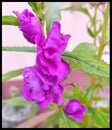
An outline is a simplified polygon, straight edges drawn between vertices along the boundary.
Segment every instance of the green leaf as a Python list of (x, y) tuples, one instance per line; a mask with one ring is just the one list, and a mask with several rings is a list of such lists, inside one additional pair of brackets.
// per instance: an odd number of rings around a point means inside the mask
[(22, 69), (18, 69), (20, 70), (14, 70), (7, 73), (2, 76), (2, 82), (4, 82), (10, 79), (18, 76), (22, 74)]
[(88, 34), (93, 38), (95, 37), (95, 35), (93, 31), (88, 27), (87, 30)]
[(18, 19), (14, 16), (2, 16), (2, 25), (10, 25), (19, 26), (20, 25)]
[(82, 101), (84, 102), (82, 103), (87, 103), (91, 98), (93, 93), (94, 85), (92, 85), (87, 89)]
[(39, 8), (39, 6), (40, 2), (28, 2), (29, 6), (31, 6), (32, 10), (36, 13), (36, 12)]
[(94, 45), (89, 43), (83, 42), (85, 43), (81, 43), (76, 46), (72, 51), (74, 54), (79, 54), (84, 55), (95, 56), (97, 49), (98, 48)]
[(31, 7), (34, 13), (35, 13), (41, 24), (43, 27), (44, 17), (44, 2), (28, 2), (28, 3)]
[(38, 104), (34, 105), (34, 107), (31, 112), (29, 116), (29, 119), (33, 117), (38, 111), (39, 110), (39, 106), (37, 105)]
[(77, 99), (81, 101), (82, 99), (82, 92), (78, 87), (74, 87), (73, 90), (73, 94), (75, 99)]
[(99, 107), (98, 110), (98, 112), (99, 110), (102, 115), (103, 116), (107, 119), (111, 118), (110, 117), (110, 113), (109, 109), (103, 107)]
[(10, 51), (23, 52), (31, 52), (35, 53), (36, 51), (36, 47), (29, 47), (25, 46), (19, 47), (20, 46), (15, 46), (13, 47), (2, 47), (2, 51)]
[(89, 35), (93, 38), (98, 35), (99, 31), (100, 33), (102, 29), (102, 27), (101, 23), (97, 31), (96, 32), (95, 34), (93, 30), (92, 32), (92, 29), (89, 27), (87, 27), (87, 31)]
[(103, 128), (109, 128), (109, 123), (104, 117), (101, 113), (100, 111), (96, 110), (96, 108), (88, 107), (88, 114), (92, 119), (92, 121), (93, 119), (95, 123), (99, 126)]
[(33, 11), (36, 15), (36, 16), (38, 19), (44, 31), (44, 26), (45, 18), (44, 13), (45, 5), (44, 7), (45, 2), (28, 2), (28, 3), (31, 7)]
[(98, 87), (102, 86), (100, 87), (109, 86), (110, 86), (110, 78), (98, 77), (97, 78), (98, 81), (96, 85), (98, 86), (96, 87), (100, 86)]
[(58, 125), (59, 115), (57, 112), (47, 118), (45, 121), (46, 125), (47, 123), (48, 128), (54, 128), (57, 123)]
[(20, 96), (18, 97), (13, 97), (9, 99), (5, 99), (1, 101), (3, 102), (14, 106), (21, 106), (31, 104), (34, 102), (29, 102), (24, 99), (24, 98)]
[(81, 102), (82, 98), (82, 94), (83, 96), (82, 92), (79, 87), (76, 86), (72, 83), (70, 84), (75, 87), (72, 89), (74, 90), (70, 91), (64, 92), (64, 97), (69, 99), (69, 100), (74, 98), (80, 100)]
[[(105, 98), (103, 97), (97, 96), (99, 97), (92, 97), (92, 98), (95, 102), (105, 100)], [(95, 87), (96, 87), (96, 86), (95, 85)]]
[(82, 70), (90, 74), (98, 75), (104, 77), (109, 78), (110, 74), (109, 69), (110, 71), (109, 66), (110, 65), (105, 62), (101, 60), (94, 57), (80, 55), (76, 55), (70, 52), (64, 52), (62, 55), (63, 59), (69, 63), (71, 67), (71, 71), (73, 71), (78, 70), (76, 69)]
[(49, 31), (53, 21), (60, 21), (61, 20), (61, 16), (59, 8), (59, 2), (46, 2), (45, 5), (44, 14), (46, 22), (46, 33), (47, 35)]
[(64, 97), (69, 99), (69, 100), (73, 98), (73, 95), (70, 94), (70, 92), (64, 92)]
[(74, 11), (79, 11), (87, 15), (87, 17), (88, 15), (91, 20), (92, 18), (87, 8), (85, 8), (81, 6), (76, 6), (78, 7), (72, 6), (67, 7), (60, 10), (62, 11), (69, 11), (67, 10)]
[(62, 109), (61, 108), (59, 115), (60, 116), (59, 121), (59, 128), (79, 128), (79, 126), (77, 122), (73, 119), (72, 118), (68, 118)]

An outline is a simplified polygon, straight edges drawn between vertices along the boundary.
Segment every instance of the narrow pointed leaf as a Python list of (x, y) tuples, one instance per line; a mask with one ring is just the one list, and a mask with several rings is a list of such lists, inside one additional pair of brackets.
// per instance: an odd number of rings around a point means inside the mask
[(22, 71), (22, 69), (18, 69), (20, 70), (14, 70), (7, 73), (2, 76), (2, 82), (4, 82), (10, 79), (18, 76), (21, 75)]
[(75, 120), (67, 117), (63, 110), (61, 108), (59, 115), (60, 116), (59, 121), (59, 128), (79, 128), (79, 126), (77, 122), (75, 122)]
[(12, 47), (6, 46), (8, 47), (2, 47), (2, 51), (10, 51), (23, 52), (31, 52), (35, 53), (36, 51), (36, 47), (32, 47), (22, 46), (23, 47), (16, 46)]
[(92, 18), (87, 8), (85, 8), (80, 6), (74, 7), (76, 6), (71, 6), (61, 9), (63, 11), (69, 11), (67, 10), (74, 11), (78, 11), (83, 13), (90, 17), (91, 20)]
[(94, 85), (91, 85), (87, 90), (83, 98), (83, 103), (86, 103), (91, 99), (94, 87)]
[(71, 67), (71, 71), (73, 71), (78, 70), (76, 69), (82, 70), (90, 74), (92, 74), (108, 78), (110, 77), (110, 73), (109, 70), (110, 72), (109, 64), (108, 64), (105, 62), (101, 60), (94, 57), (79, 55), (74, 54), (70, 52), (64, 52), (62, 55), (63, 59), (69, 63)]
[(93, 38), (95, 37), (95, 35), (93, 31), (89, 28), (87, 28), (87, 31), (89, 35)]
[(2, 25), (8, 25), (19, 26), (20, 25), (18, 19), (14, 16), (2, 16)]
[(31, 104), (34, 102), (29, 102), (24, 99), (24, 98), (20, 96), (18, 97), (14, 97), (7, 99), (2, 100), (3, 103), (6, 103), (10, 105), (17, 106), (21, 106)]
[(88, 114), (92, 119), (92, 121), (93, 119), (95, 123), (102, 128), (109, 128), (109, 124), (108, 120), (105, 119), (103, 115), (102, 115), (100, 111), (96, 110), (96, 108), (88, 107)]

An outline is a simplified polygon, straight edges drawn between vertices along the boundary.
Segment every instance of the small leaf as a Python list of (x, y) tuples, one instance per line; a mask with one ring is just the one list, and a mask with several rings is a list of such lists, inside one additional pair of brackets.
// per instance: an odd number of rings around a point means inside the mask
[(88, 115), (93, 119), (91, 120), (95, 120), (93, 121), (98, 125), (103, 128), (109, 128), (109, 123), (104, 117), (101, 113), (100, 111), (96, 110), (96, 108), (88, 107)]
[(72, 118), (68, 118), (62, 109), (61, 108), (59, 115), (60, 116), (59, 121), (59, 128), (79, 128), (79, 126), (77, 122), (73, 119)]
[(5, 99), (1, 101), (10, 105), (17, 106), (21, 106), (31, 104), (34, 102), (29, 102), (24, 99), (24, 98), (20, 96), (18, 97), (13, 97), (9, 99)]
[(18, 19), (14, 16), (2, 16), (2, 25), (10, 25), (19, 26), (20, 25)]
[(2, 47), (2, 51), (10, 51), (23, 52), (31, 52), (35, 53), (36, 51), (36, 47), (29, 47), (25, 46), (19, 47), (20, 46), (15, 46), (13, 47)]
[(71, 71), (73, 71), (78, 70), (76, 69), (82, 70), (90, 74), (92, 74), (108, 78), (110, 77), (110, 73), (109, 70), (110, 72), (109, 66), (110, 68), (109, 64), (108, 64), (105, 62), (101, 60), (94, 57), (79, 55), (74, 54), (71, 52), (66, 51), (66, 53), (65, 51), (62, 55), (63, 59), (69, 63), (71, 67)]
[(85, 8), (80, 6), (74, 7), (76, 6), (69, 6), (71, 7), (67, 7), (60, 10), (63, 11), (69, 11), (67, 10), (74, 11), (79, 11), (85, 14), (90, 17), (91, 20), (92, 18), (87, 8)]
[(82, 103), (87, 103), (91, 98), (93, 93), (94, 85), (92, 85), (87, 89), (82, 101), (84, 102)]
[(98, 48), (94, 45), (89, 43), (83, 42), (85, 43), (81, 43), (76, 46), (72, 51), (74, 54), (79, 54), (84, 55), (95, 56), (97, 49)]
[(95, 37), (95, 35), (93, 31), (88, 27), (87, 30), (88, 34), (93, 38)]
[(14, 70), (7, 73), (2, 76), (2, 82), (4, 82), (10, 79), (18, 76), (22, 74), (22, 69), (18, 69), (20, 70)]

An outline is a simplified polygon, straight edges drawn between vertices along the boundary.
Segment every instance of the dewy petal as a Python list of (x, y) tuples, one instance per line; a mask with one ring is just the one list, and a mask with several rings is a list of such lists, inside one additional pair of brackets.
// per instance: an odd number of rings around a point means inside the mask
[[(13, 12), (17, 17), (20, 23), (20, 26), (19, 27), (21, 31), (22, 31), (24, 36), (27, 40), (28, 41), (35, 44), (35, 43), (38, 45), (36, 46), (41, 46), (42, 43), (40, 42), (43, 42), (45, 40), (41, 25), (40, 24), (38, 19), (30, 12), (26, 9), (21, 13), (20, 13), (17, 11), (13, 11)], [(35, 41), (35, 39), (39, 39), (38, 40)], [(36, 43), (36, 41), (38, 41), (38, 43)]]
[(67, 44), (68, 41), (71, 36), (69, 35), (62, 35), (60, 32), (60, 30), (61, 26), (59, 22), (53, 22), (52, 26), (48, 34), (48, 35), (45, 48), (49, 48), (49, 47), (54, 49), (59, 53), (61, 54), (64, 50), (66, 48)]

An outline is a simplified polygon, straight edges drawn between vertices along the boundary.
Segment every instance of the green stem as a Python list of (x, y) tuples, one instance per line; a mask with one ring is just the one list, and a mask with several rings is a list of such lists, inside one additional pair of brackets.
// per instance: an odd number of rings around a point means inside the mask
[(94, 38), (94, 45), (96, 45), (96, 22), (97, 14), (97, 10), (98, 6), (95, 6), (94, 18), (93, 18), (94, 30), (94, 35), (95, 33)]
[(41, 2), (42, 6), (41, 5), (42, 11), (39, 13), (41, 13), (40, 17), (41, 16), (39, 20), (40, 20), (40, 22), (44, 33), (44, 23), (45, 25), (44, 16), (44, 12), (43, 14), (45, 6), (44, 2)]
[(108, 24), (109, 11), (110, 7), (110, 6), (108, 2), (105, 13), (104, 14), (104, 21), (102, 31), (102, 36), (101, 37), (100, 44), (97, 56), (98, 58), (102, 58), (101, 57), (103, 53), (104, 48), (106, 44), (105, 42), (106, 38), (106, 32)]
[(64, 120), (66, 123), (67, 128), (71, 128), (69, 126), (68, 120), (67, 122), (67, 117), (66, 119), (64, 113), (62, 109), (60, 109), (60, 111)]
[[(99, 48), (98, 53), (96, 56), (99, 58), (101, 58), (101, 57), (103, 53), (104, 48), (106, 44), (105, 43), (106, 36), (106, 32), (108, 24), (109, 10), (109, 4), (108, 2), (107, 6), (104, 16), (104, 21), (103, 25), (102, 32), (101, 40)], [(96, 34), (96, 18), (97, 8), (98, 8), (97, 5), (95, 8), (94, 21), (95, 19), (94, 23), (95, 21), (94, 26), (94, 35), (95, 33)], [(94, 84), (95, 86), (96, 82), (96, 76), (94, 75), (92, 75), (92, 84)], [(96, 45), (96, 35), (95, 35), (94, 39), (94, 45)], [(92, 98), (90, 101), (90, 105), (92, 102)], [(89, 117), (86, 118), (89, 120)], [(94, 89), (95, 91), (95, 88)]]

